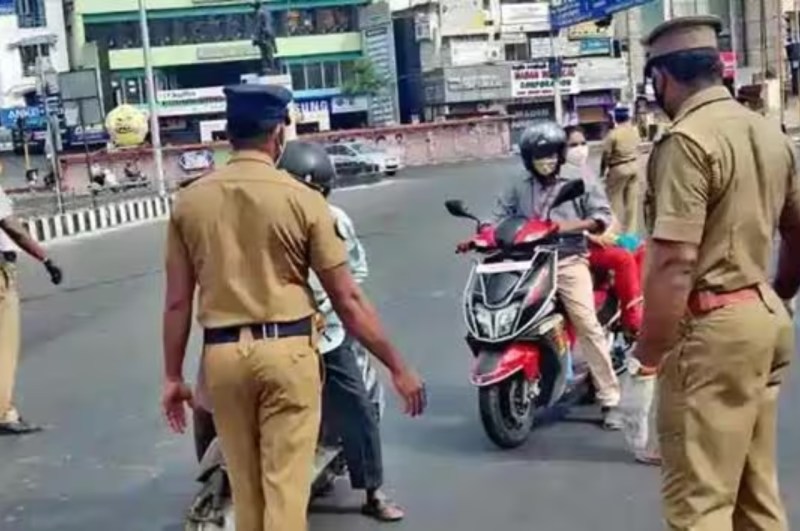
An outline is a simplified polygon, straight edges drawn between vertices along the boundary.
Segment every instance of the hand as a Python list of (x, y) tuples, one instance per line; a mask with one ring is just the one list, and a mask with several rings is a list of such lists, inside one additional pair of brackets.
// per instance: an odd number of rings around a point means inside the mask
[(456, 254), (460, 254), (468, 252), (471, 249), (472, 245), (472, 240), (465, 240), (467, 241), (459, 242), (457, 245), (456, 250)]
[(169, 427), (176, 433), (184, 433), (187, 424), (186, 419), (186, 412), (184, 404), (188, 404), (190, 408), (194, 408), (193, 394), (191, 389), (184, 381), (168, 380), (164, 383), (162, 394), (162, 408)]
[(633, 356), (640, 365), (643, 373), (652, 373), (657, 372), (656, 370), (660, 365), (660, 355), (646, 351), (641, 347), (642, 343), (638, 343)]
[(43, 264), (51, 278), (51, 282), (55, 285), (61, 284), (63, 277), (63, 273), (60, 267), (55, 264), (51, 259), (48, 259), (43, 262)]
[(407, 415), (414, 417), (422, 414), (427, 406), (427, 398), (425, 384), (416, 372), (408, 368), (397, 374), (392, 375), (393, 383), (396, 391), (404, 401), (405, 405), (404, 410)]
[(614, 243), (613, 239), (608, 236), (604, 235), (597, 236), (599, 235), (588, 234), (587, 238), (589, 242), (597, 246), (603, 248), (611, 247)]
[(575, 221), (569, 221), (559, 222), (557, 225), (557, 230), (556, 232), (560, 234), (576, 232), (583, 229), (585, 222), (581, 220), (577, 220)]

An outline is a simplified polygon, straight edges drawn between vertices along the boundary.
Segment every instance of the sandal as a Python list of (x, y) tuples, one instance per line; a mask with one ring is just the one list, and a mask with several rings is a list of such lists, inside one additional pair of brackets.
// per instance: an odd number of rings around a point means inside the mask
[(399, 506), (387, 498), (374, 498), (363, 505), (361, 509), (362, 514), (381, 522), (394, 522), (402, 520), (405, 514)]

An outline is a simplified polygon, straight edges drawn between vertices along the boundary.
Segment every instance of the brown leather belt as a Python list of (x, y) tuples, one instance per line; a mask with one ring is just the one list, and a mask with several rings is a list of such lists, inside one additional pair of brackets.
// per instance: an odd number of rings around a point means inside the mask
[(693, 314), (704, 314), (720, 308), (744, 302), (758, 300), (762, 297), (757, 287), (748, 287), (734, 291), (721, 293), (717, 293), (710, 291), (695, 291), (690, 294), (688, 301), (688, 309)]
[(624, 164), (628, 164), (636, 161), (637, 159), (635, 156), (634, 158), (628, 159), (621, 161), (617, 161), (608, 165), (609, 170), (610, 169)]

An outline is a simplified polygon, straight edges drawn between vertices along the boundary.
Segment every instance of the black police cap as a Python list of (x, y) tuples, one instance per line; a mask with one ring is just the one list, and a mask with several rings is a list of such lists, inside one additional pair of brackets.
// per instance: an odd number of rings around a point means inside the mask
[(292, 92), (282, 86), (257, 84), (241, 84), (243, 85), (228, 86), (224, 90), (227, 101), (227, 120), (232, 121), (266, 121), (283, 122), (288, 119), (288, 106), (292, 99)]

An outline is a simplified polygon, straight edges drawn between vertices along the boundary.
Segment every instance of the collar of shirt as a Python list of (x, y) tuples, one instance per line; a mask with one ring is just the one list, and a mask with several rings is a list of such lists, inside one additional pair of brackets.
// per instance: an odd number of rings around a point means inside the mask
[(582, 178), (581, 169), (573, 165), (569, 167), (572, 171), (568, 170), (567, 164), (563, 164), (559, 174), (553, 182), (549, 184), (544, 184), (541, 180), (531, 175), (528, 180), (531, 186), (533, 208), (535, 216), (543, 216), (546, 211), (554, 201), (558, 192), (565, 183), (571, 180)]
[(272, 158), (267, 154), (261, 151), (255, 150), (241, 150), (239, 151), (234, 151), (231, 156), (228, 164), (234, 164), (238, 162), (251, 161), (263, 163), (273, 167), (275, 164)]
[(723, 86), (714, 86), (699, 91), (688, 98), (681, 107), (674, 120), (672, 125), (676, 124), (689, 115), (698, 109), (710, 103), (732, 99), (731, 95), (727, 88)]

